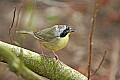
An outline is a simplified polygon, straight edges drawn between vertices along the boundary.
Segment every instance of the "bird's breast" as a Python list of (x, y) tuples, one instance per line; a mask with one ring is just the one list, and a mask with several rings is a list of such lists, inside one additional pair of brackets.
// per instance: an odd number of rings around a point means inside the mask
[(52, 41), (48, 42), (42, 42), (41, 45), (45, 48), (51, 51), (56, 51), (60, 50), (66, 46), (69, 40), (69, 34), (65, 35), (67, 36), (61, 38), (61, 37), (54, 38)]

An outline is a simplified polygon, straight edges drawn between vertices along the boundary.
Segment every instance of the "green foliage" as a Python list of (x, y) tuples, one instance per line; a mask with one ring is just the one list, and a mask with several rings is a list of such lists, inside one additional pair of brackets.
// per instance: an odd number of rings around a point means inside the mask
[(31, 0), (27, 6), (27, 9), (26, 9), (30, 15), (28, 23), (29, 30), (34, 30), (35, 29), (34, 24), (35, 20), (34, 19), (34, 13), (35, 5), (35, 1), (33, 0), (32, 1)]
[(58, 16), (48, 16), (46, 17), (49, 23), (53, 23), (54, 24), (58, 22), (59, 20)]

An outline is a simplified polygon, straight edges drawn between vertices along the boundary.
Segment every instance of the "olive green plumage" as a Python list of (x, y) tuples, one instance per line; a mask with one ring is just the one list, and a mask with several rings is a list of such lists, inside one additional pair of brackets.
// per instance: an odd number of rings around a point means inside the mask
[(28, 31), (17, 31), (17, 33), (29, 34), (33, 36), (34, 37), (39, 40), (40, 44), (45, 48), (53, 52), (60, 50), (66, 46), (69, 40), (69, 37), (70, 33), (75, 31), (75, 30), (65, 25), (55, 25), (55, 26), (48, 28), (44, 29), (40, 31), (35, 32), (31, 31), (30, 32)]

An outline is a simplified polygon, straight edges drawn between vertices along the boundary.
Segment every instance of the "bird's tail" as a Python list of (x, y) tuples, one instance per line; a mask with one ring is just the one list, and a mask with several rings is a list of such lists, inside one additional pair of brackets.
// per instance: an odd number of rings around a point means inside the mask
[(33, 36), (34, 36), (34, 33), (31, 31), (16, 31), (16, 33), (25, 34), (29, 34)]

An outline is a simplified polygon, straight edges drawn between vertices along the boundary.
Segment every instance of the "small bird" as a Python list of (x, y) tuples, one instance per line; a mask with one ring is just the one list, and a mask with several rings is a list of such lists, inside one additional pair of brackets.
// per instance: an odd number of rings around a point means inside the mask
[(54, 53), (59, 50), (60, 50), (66, 46), (69, 40), (69, 36), (71, 32), (75, 32), (75, 29), (68, 27), (70, 26), (64, 25), (54, 25), (53, 27), (47, 28), (40, 31), (35, 32), (31, 31), (16, 31), (17, 33), (28, 34), (32, 35), (34, 37), (39, 40), (40, 44), (41, 45), (45, 48), (48, 49), (48, 50), (53, 52), (55, 56), (56, 60), (59, 60), (58, 56)]

